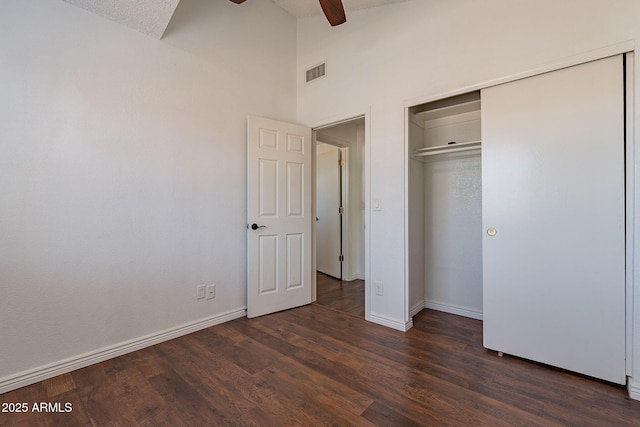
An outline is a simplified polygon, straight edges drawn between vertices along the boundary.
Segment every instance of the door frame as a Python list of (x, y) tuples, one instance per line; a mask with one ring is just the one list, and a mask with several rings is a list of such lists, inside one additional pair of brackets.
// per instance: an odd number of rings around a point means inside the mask
[[(317, 213), (316, 198), (316, 175), (317, 173), (315, 144), (318, 142), (317, 137), (317, 132), (323, 129), (329, 128), (337, 125), (344, 124), (357, 120), (364, 119), (364, 154), (362, 176), (364, 187), (364, 235), (365, 239), (364, 246), (365, 272), (364, 284), (365, 290), (365, 320), (370, 321), (370, 266), (370, 186), (371, 182), (370, 165), (371, 154), (370, 133), (370, 108), (364, 113), (350, 115), (343, 117), (328, 119), (312, 126), (312, 142), (314, 146), (312, 153), (312, 218), (315, 218)], [(312, 290), (312, 301), (316, 301), (317, 297), (316, 260), (316, 221), (314, 220), (312, 226), (312, 246), (311, 250), (312, 254), (311, 264), (312, 276), (311, 284)], [(346, 167), (343, 172), (348, 173), (349, 168), (348, 164), (351, 153), (347, 152)], [(343, 177), (343, 191), (348, 179)], [(343, 222), (348, 222), (348, 212), (343, 218)]]
[(625, 274), (625, 295), (626, 314), (625, 318), (626, 370), (628, 391), (631, 398), (640, 401), (640, 260), (636, 258), (640, 251), (640, 217), (635, 218), (640, 212), (640, 196), (636, 198), (636, 192), (640, 191), (640, 145), (635, 136), (637, 127), (640, 123), (636, 120), (635, 99), (640, 99), (640, 84), (633, 83), (640, 80), (640, 67), (635, 64), (639, 56), (635, 55), (636, 43), (633, 39), (623, 42), (584, 52), (537, 67), (453, 90), (408, 99), (404, 102), (405, 128), (404, 148), (405, 152), (405, 270), (404, 278), (405, 306), (405, 320), (411, 325), (409, 293), (409, 264), (408, 195), (410, 154), (409, 149), (409, 127), (410, 109), (415, 106), (431, 102), (546, 73), (621, 54), (626, 54), (626, 94), (625, 153), (626, 157), (625, 186), (625, 215), (625, 255), (626, 259)]

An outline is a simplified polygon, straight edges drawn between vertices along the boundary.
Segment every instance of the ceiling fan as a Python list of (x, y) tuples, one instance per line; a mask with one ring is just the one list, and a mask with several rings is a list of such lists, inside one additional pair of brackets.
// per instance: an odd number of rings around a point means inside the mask
[[(346, 17), (343, 5), (341, 0), (319, 0), (319, 2), (325, 15), (331, 26), (336, 26), (346, 22)], [(243, 3), (246, 0), (229, 0), (234, 3), (239, 4)]]

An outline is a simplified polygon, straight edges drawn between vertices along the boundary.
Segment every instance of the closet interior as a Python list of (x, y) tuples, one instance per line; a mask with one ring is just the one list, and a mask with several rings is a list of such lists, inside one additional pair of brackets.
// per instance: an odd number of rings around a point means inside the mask
[(460, 95), (415, 106), (409, 109), (408, 214), (409, 234), (409, 303), (411, 317), (424, 307), (482, 320), (482, 185), (481, 162), (481, 110), (480, 91)]

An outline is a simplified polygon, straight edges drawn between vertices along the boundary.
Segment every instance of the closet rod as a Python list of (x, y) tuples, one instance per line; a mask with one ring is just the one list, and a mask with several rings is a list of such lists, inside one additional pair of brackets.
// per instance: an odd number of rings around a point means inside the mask
[(453, 152), (473, 150), (481, 148), (481, 141), (477, 141), (473, 141), (461, 143), (451, 144), (432, 147), (428, 147), (420, 149), (415, 150), (415, 156), (428, 156)]
[(481, 148), (479, 145), (478, 146), (466, 147), (462, 147), (454, 149), (443, 150), (439, 151), (428, 152), (416, 153), (415, 156), (419, 156), (420, 157), (436, 155), (457, 152), (475, 150), (480, 150)]

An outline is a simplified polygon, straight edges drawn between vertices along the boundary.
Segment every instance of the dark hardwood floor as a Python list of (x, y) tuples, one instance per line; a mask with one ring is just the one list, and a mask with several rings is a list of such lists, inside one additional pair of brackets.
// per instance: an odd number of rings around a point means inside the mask
[(360, 317), (364, 319), (365, 315), (365, 308), (364, 303), (365, 293), (363, 280), (343, 281), (319, 272), (317, 274), (317, 299), (315, 303), (338, 311)]
[(0, 425), (39, 426), (221, 426), (284, 426), (349, 425), (362, 426), (505, 426), (509, 425), (530, 426), (640, 426), (640, 403), (628, 399), (624, 388), (510, 357), (501, 358), (482, 347), (482, 323), (478, 321), (426, 309), (414, 317), (414, 327), (405, 334), (319, 304), (311, 305), (253, 319), (238, 319), (8, 393), (0, 395), (0, 403), (36, 402), (70, 403), (73, 411), (66, 413), (0, 413)]

